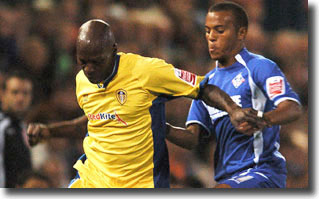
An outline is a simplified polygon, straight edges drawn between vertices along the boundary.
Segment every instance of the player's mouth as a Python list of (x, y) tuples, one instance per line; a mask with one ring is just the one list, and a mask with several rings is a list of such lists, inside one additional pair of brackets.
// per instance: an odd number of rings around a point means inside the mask
[(209, 48), (209, 52), (212, 53), (216, 52), (217, 51), (217, 47), (214, 45), (210, 45)]
[(209, 51), (210, 55), (216, 55), (218, 51), (217, 52), (217, 48), (209, 48)]

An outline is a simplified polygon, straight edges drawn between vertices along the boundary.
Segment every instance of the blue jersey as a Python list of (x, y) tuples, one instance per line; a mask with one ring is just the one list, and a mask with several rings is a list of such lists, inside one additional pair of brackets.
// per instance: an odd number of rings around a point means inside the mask
[[(194, 124), (195, 123), (201, 125), (209, 133), (215, 133), (217, 144), (215, 155), (215, 179), (217, 182), (228, 178), (241, 171), (251, 168), (257, 168), (275, 171), (275, 173), (286, 175), (286, 168), (285, 159), (279, 151), (280, 144), (279, 143), (280, 138), (279, 136), (280, 126), (277, 125), (255, 132), (253, 136), (248, 136), (236, 131), (229, 118), (227, 112), (222, 111), (209, 106), (200, 100), (193, 100), (187, 120), (186, 125)], [(251, 108), (265, 112), (275, 109), (278, 104), (285, 100), (293, 100), (300, 104), (298, 96), (291, 88), (284, 75), (276, 64), (272, 61), (262, 56), (251, 53), (245, 48), (235, 56), (236, 62), (231, 66), (224, 68), (219, 68), (217, 63), (216, 67), (205, 76), (209, 79), (208, 84), (216, 85), (225, 92), (240, 106), (244, 108)], [(280, 187), (285, 187), (285, 182), (279, 178), (273, 177), (274, 183)]]

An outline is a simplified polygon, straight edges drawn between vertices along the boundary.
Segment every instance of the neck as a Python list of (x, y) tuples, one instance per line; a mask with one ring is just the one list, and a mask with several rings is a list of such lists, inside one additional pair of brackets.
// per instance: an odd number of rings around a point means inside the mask
[(219, 68), (223, 68), (228, 67), (235, 63), (236, 61), (235, 56), (241, 52), (244, 47), (245, 46), (241, 44), (240, 46), (239, 46), (235, 49), (233, 51), (230, 55), (230, 56), (217, 60), (219, 64), (218, 65)]

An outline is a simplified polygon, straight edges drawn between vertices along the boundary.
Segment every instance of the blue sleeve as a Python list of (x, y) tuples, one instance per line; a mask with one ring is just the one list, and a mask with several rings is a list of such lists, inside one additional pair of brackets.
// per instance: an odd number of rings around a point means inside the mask
[(276, 106), (281, 102), (289, 99), (295, 101), (299, 104), (300, 104), (300, 100), (298, 96), (292, 89), (290, 85), (285, 76), (277, 65), (277, 64), (270, 60), (265, 59), (263, 60), (259, 60), (257, 61), (259, 62), (252, 64), (256, 66), (253, 71), (253, 72), (252, 76), (258, 87), (262, 89), (267, 98), (271, 100), (274, 104)]
[(191, 124), (198, 124), (204, 128), (207, 131), (208, 135), (211, 135), (213, 127), (213, 125), (209, 114), (206, 108), (201, 100), (193, 100), (189, 111), (186, 123), (186, 127), (187, 126)]

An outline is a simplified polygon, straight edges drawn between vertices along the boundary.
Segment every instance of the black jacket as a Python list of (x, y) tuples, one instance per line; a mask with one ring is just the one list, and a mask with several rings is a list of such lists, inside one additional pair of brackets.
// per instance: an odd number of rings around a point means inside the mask
[(31, 156), (29, 148), (26, 143), (25, 137), (24, 137), (22, 132), (26, 130), (22, 122), (18, 119), (14, 117), (4, 113), (0, 110), (0, 187), (13, 188), (17, 185), (17, 179), (22, 173), (26, 171), (31, 170), (32, 167), (31, 162)]

